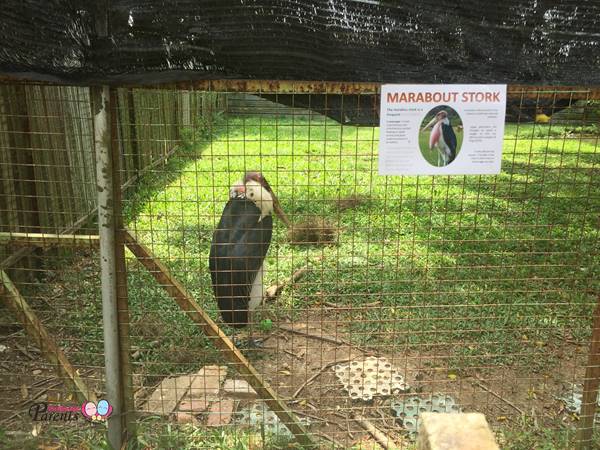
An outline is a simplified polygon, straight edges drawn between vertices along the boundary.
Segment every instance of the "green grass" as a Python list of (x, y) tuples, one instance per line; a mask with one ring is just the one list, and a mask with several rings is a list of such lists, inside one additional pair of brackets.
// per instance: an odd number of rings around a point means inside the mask
[[(291, 442), (279, 441), (270, 436), (246, 430), (229, 428), (218, 430), (207, 430), (201, 427), (190, 425), (174, 425), (153, 416), (140, 421), (138, 425), (138, 446), (131, 445), (125, 448), (132, 449), (136, 448), (186, 450), (199, 449), (230, 450), (273, 449), (292, 449), (300, 447)], [(0, 443), (5, 450), (33, 450), (41, 448), (94, 450), (108, 450), (105, 427), (91, 425), (86, 428), (51, 427), (40, 439), (29, 436), (9, 439), (0, 427)], [(559, 423), (557, 428), (540, 427), (535, 425), (531, 419), (519, 419), (516, 425), (496, 433), (499, 444), (505, 450), (559, 450), (575, 448), (575, 429)], [(591, 449), (600, 449), (600, 430), (597, 429)], [(402, 447), (406, 450), (414, 450), (414, 445)], [(333, 448), (325, 442), (321, 448)], [(349, 450), (361, 450), (358, 445)]]
[[(594, 213), (598, 210), (597, 181), (593, 178), (598, 159), (595, 140), (554, 138), (551, 127), (535, 125), (506, 126), (502, 174), (495, 176), (412, 177), (382, 177), (377, 174), (378, 128), (343, 126), (325, 118), (260, 117), (230, 117), (212, 141), (206, 142), (176, 161), (168, 179), (143, 186), (129, 204), (129, 226), (165, 261), (205, 308), (217, 317), (211, 292), (207, 257), (212, 233), (227, 199), (229, 186), (247, 170), (261, 170), (274, 188), (288, 214), (296, 221), (313, 214), (324, 216), (341, 229), (338, 246), (306, 247), (287, 244), (283, 227), (278, 222), (267, 262), (266, 285), (288, 276), (295, 269), (322, 256), (312, 272), (293, 290), (285, 290), (276, 312), (292, 314), (315, 305), (317, 292), (323, 294), (321, 300), (356, 306), (379, 300), (385, 308), (353, 311), (347, 326), (357, 342), (377, 347), (384, 344), (426, 349), (443, 346), (462, 359), (463, 366), (478, 362), (487, 364), (540, 362), (548, 341), (557, 338), (567, 329), (579, 339), (587, 335), (598, 266), (593, 261), (598, 248)], [(335, 201), (350, 196), (359, 196), (363, 201), (355, 208), (339, 211)]]
[[(159, 256), (207, 311), (218, 320), (208, 272), (208, 254), (212, 233), (227, 200), (229, 187), (247, 170), (262, 170), (294, 222), (312, 214), (322, 216), (341, 229), (337, 246), (290, 246), (281, 223), (277, 222), (267, 262), (265, 285), (280, 280), (311, 260), (314, 269), (292, 289), (286, 289), (270, 311), (274, 316), (300, 316), (304, 310), (319, 310), (325, 301), (357, 308), (339, 320), (345, 320), (351, 340), (390, 353), (408, 350), (448, 355), (450, 359), (436, 361), (458, 369), (509, 364), (531, 371), (554, 365), (553, 343), (560, 345), (565, 335), (583, 342), (589, 335), (591, 311), (598, 288), (598, 138), (567, 135), (558, 126), (506, 125), (502, 174), (496, 176), (410, 177), (382, 177), (377, 174), (378, 128), (343, 126), (324, 117), (228, 117), (211, 138), (189, 146), (158, 171), (148, 176), (125, 204), (126, 224)], [(150, 385), (166, 375), (190, 370), (221, 359), (198, 328), (189, 320), (130, 254), (128, 259), (132, 344), (141, 351), (134, 361), (134, 371)], [(102, 363), (100, 312), (97, 266), (62, 274), (74, 306), (61, 317), (77, 336), (88, 336), (89, 351), (78, 354), (77, 363)], [(242, 446), (218, 447), (218, 439), (232, 439), (198, 429), (184, 433), (161, 429), (155, 439), (216, 439), (214, 448), (247, 448)], [(528, 439), (554, 441), (562, 431), (512, 433), (510, 440), (525, 444), (508, 448), (532, 448)], [(361, 200), (355, 208), (339, 210), (336, 201), (353, 196)], [(362, 304), (381, 301), (381, 308), (359, 309)], [(179, 442), (176, 448), (195, 448)], [(82, 278), (96, 281), (80, 284)]]
[[(133, 450), (139, 449), (184, 450), (200, 449), (221, 450), (282, 449), (295, 449), (300, 447), (293, 443), (268, 434), (230, 427), (224, 429), (212, 430), (192, 425), (175, 425), (157, 417), (142, 418), (138, 423), (137, 446), (132, 442), (124, 448)], [(17, 438), (8, 438), (0, 427), (0, 444), (4, 450), (35, 450), (41, 448), (91, 450), (109, 450), (110, 448), (106, 440), (106, 426), (86, 424), (82, 427), (50, 426), (41, 437), (35, 438), (30, 435)]]

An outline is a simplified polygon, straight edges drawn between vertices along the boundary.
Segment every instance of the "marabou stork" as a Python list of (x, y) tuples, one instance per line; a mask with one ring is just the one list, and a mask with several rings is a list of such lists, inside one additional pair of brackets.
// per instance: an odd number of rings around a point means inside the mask
[(444, 166), (449, 164), (456, 158), (457, 140), (456, 136), (448, 118), (448, 113), (443, 110), (438, 112), (430, 122), (423, 128), (423, 132), (432, 126), (429, 142), (430, 149), (437, 148), (438, 152), (438, 166)]
[(257, 172), (248, 172), (241, 181), (235, 183), (230, 189), (229, 200), (224, 209), (218, 226), (214, 233), (210, 251), (209, 262), (213, 289), (223, 321), (233, 327), (240, 328), (249, 324), (249, 313), (258, 307), (263, 299), (262, 277), (264, 260), (270, 245), (273, 226), (272, 215), (273, 211), (288, 227), (290, 224), (268, 182), (262, 174)]

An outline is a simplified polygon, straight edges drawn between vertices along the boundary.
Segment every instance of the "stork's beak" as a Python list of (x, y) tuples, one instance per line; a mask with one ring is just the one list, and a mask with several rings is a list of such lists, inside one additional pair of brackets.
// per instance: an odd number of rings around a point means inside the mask
[(427, 129), (433, 125), (438, 121), (437, 116), (434, 116), (430, 122), (424, 127), (423, 127), (422, 131), (426, 131)]
[[(287, 216), (284, 212), (276, 195), (273, 191), (267, 180), (264, 176), (260, 178), (262, 178), (262, 182), (264, 186), (270, 193), (273, 199), (273, 211), (281, 221), (285, 224), (287, 228), (291, 228), (291, 223)], [(245, 176), (248, 177), (248, 175)]]
[(281, 221), (285, 224), (287, 228), (291, 228), (291, 223), (287, 216), (282, 209), (278, 199), (276, 195), (271, 191), (271, 194), (273, 198), (273, 208), (274, 212)]

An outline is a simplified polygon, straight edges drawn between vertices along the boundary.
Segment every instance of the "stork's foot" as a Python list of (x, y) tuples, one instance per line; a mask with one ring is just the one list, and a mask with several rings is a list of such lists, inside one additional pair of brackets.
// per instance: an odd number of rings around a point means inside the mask
[(249, 348), (264, 348), (264, 343), (265, 339), (263, 338), (249, 338), (248, 340), (248, 344)]
[(233, 342), (235, 346), (241, 349), (251, 349), (264, 348), (264, 338), (254, 338), (250, 337), (246, 338), (238, 338), (234, 337)]

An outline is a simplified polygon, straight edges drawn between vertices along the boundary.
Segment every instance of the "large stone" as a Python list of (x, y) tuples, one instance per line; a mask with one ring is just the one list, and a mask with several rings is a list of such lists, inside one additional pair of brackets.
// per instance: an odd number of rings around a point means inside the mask
[(230, 423), (232, 418), (234, 406), (234, 399), (225, 399), (212, 403), (210, 408), (207, 419), (207, 426), (212, 427), (217, 427), (226, 425)]
[(434, 413), (425, 412), (420, 415), (421, 424), (417, 444), (417, 450), (500, 450), (489, 427), (484, 415), (479, 413), (452, 414)]
[(181, 412), (190, 412), (196, 414), (205, 411), (208, 407), (211, 400), (207, 399), (191, 399), (187, 399), (181, 400), (178, 409)]
[(220, 366), (205, 366), (196, 373), (173, 378), (167, 378), (162, 381), (151, 395), (144, 407), (143, 410), (150, 413), (166, 415), (170, 414), (180, 405), (179, 411), (199, 413), (206, 410), (210, 402), (218, 399), (218, 394), (222, 383), (227, 373), (227, 368)]
[(189, 393), (190, 398), (195, 399), (204, 399), (208, 397), (216, 398), (220, 390), (221, 385), (227, 374), (227, 368), (223, 366), (205, 366), (196, 373), (193, 381), (192, 381)]
[(256, 398), (257, 394), (255, 390), (244, 380), (240, 379), (227, 379), (224, 384), (223, 389), (225, 393), (229, 396), (237, 398)]
[(193, 377), (189, 375), (185, 375), (180, 377), (163, 379), (151, 395), (143, 409), (144, 411), (155, 414), (168, 415), (173, 412), (180, 400), (180, 398), (186, 394), (190, 387)]

